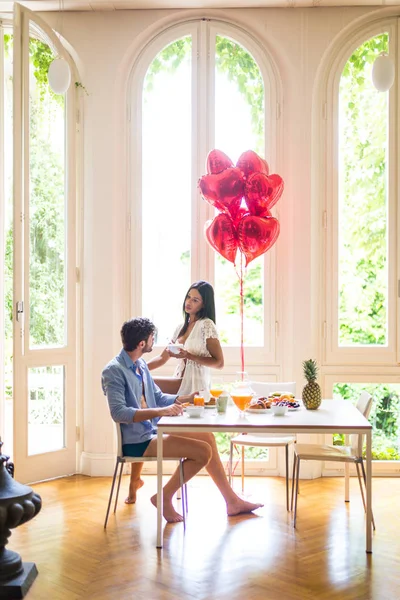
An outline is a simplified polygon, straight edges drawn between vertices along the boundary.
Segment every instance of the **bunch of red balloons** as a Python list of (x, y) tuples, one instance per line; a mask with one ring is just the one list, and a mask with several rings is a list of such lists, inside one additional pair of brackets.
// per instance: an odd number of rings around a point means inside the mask
[(240, 156), (235, 167), (226, 154), (219, 150), (215, 149), (209, 152), (207, 159), (207, 174), (200, 178), (199, 187), (205, 200), (221, 212), (205, 224), (205, 236), (211, 246), (226, 259), (234, 264), (238, 249), (245, 257), (245, 266), (271, 248), (278, 238), (280, 228), (278, 220), (270, 214), (270, 210), (281, 197), (284, 187), (283, 179), (278, 174), (270, 174), (267, 162), (251, 150), (245, 152)]

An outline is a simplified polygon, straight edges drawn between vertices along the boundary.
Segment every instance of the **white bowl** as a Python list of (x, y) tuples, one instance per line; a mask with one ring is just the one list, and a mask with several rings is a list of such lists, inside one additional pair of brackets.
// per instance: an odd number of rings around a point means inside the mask
[(204, 411), (204, 407), (202, 406), (187, 406), (186, 409), (186, 411), (189, 417), (201, 417)]
[(286, 414), (288, 408), (286, 405), (282, 406), (276, 405), (272, 405), (271, 407), (273, 412), (275, 416), (282, 416)]
[(177, 344), (168, 344), (168, 348), (171, 353), (175, 354), (179, 354), (179, 351), (184, 348), (184, 345), (179, 343), (175, 343)]

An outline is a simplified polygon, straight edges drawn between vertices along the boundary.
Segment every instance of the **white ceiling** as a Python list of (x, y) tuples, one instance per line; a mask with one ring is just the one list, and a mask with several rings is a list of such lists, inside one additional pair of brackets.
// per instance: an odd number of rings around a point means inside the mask
[[(320, 7), (345, 6), (387, 6), (400, 5), (400, 0), (110, 0), (18, 0), (21, 4), (34, 11), (58, 11), (62, 2), (64, 11), (103, 11), (126, 10), (155, 9), (194, 9), (240, 8), (264, 8), (268, 7), (289, 8)], [(0, 12), (12, 12), (14, 0), (0, 0)]]

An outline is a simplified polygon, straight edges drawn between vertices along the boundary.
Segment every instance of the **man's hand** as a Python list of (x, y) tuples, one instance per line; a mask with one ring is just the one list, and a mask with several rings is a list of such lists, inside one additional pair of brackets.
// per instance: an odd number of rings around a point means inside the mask
[(160, 409), (161, 416), (176, 416), (181, 415), (183, 414), (183, 410), (181, 405), (177, 403), (175, 403), (171, 405)]

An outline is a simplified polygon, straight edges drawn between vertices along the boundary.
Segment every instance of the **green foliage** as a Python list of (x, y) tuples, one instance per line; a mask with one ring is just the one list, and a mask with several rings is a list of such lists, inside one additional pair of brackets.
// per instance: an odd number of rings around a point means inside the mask
[(190, 59), (192, 46), (191, 37), (184, 37), (166, 46), (155, 58), (150, 65), (147, 71), (144, 83), (144, 97), (146, 97), (146, 93), (153, 91), (155, 77), (161, 72), (168, 73), (174, 73), (182, 63), (185, 60)]
[[(259, 151), (263, 151), (264, 141), (264, 90), (263, 79), (259, 68), (253, 57), (240, 45), (226, 37), (216, 36), (215, 57), (216, 69), (222, 74), (226, 75), (230, 81), (235, 82), (238, 90), (244, 97), (250, 108), (254, 133), (258, 136), (260, 148), (255, 149)], [(184, 37), (166, 46), (151, 63), (146, 74), (144, 85), (144, 96), (153, 89), (155, 76), (161, 72), (166, 73), (174, 73), (183, 62), (191, 59), (192, 45), (191, 37)]]
[[(262, 310), (263, 304), (261, 280), (261, 264), (259, 263), (252, 268), (249, 268), (244, 276), (243, 287), (243, 293), (244, 309), (248, 317), (260, 323), (262, 322)], [(227, 314), (233, 314), (237, 315), (239, 311), (240, 293), (239, 280), (237, 277), (232, 285), (223, 289), (221, 293), (223, 294), (226, 311)], [(222, 264), (227, 264), (226, 260), (218, 254), (218, 259)]]
[[(369, 420), (373, 427), (372, 448), (372, 454), (374, 459), (385, 460), (400, 460), (400, 385), (376, 384), (335, 384), (333, 394), (335, 398), (342, 398), (356, 404), (361, 391), (365, 390), (371, 394), (373, 398), (373, 404)], [(340, 445), (344, 445), (344, 435), (340, 434), (334, 434), (334, 443)]]
[[(54, 57), (48, 45), (31, 37), (29, 47), (30, 67), (34, 77), (35, 84), (30, 91), (30, 143), (29, 164), (30, 186), (30, 228), (29, 232), (30, 244), (29, 285), (30, 293), (30, 343), (35, 346), (63, 345), (64, 339), (64, 276), (65, 272), (64, 255), (64, 211), (64, 159), (63, 152), (57, 144), (59, 140), (55, 132), (59, 135), (63, 129), (64, 109), (64, 96), (55, 95), (49, 87), (47, 77), (48, 67)], [(5, 297), (6, 317), (5, 321), (7, 354), (6, 372), (11, 374), (11, 352), (13, 305), (13, 288), (12, 284), (13, 262), (13, 230), (11, 226), (6, 233), (5, 258)], [(12, 36), (6, 35), (5, 41), (8, 57), (12, 41)], [(11, 207), (12, 198), (6, 200)]]
[(55, 57), (50, 47), (41, 41), (34, 38), (30, 38), (29, 45), (30, 63), (33, 68), (33, 73), (36, 80), (36, 87), (43, 102), (45, 97), (49, 95), (64, 109), (64, 95), (55, 94), (51, 89), (48, 82), (48, 71), (51, 63)]
[(377, 92), (371, 82), (371, 65), (379, 53), (388, 49), (388, 34), (382, 34), (364, 42), (351, 56), (344, 67), (340, 84), (339, 107), (339, 185), (340, 191), (339, 214), (339, 342), (343, 345), (384, 345), (387, 341), (387, 300), (388, 292), (387, 269), (387, 209), (386, 200), (387, 144), (387, 95)]
[(241, 46), (235, 42), (225, 37), (216, 36), (215, 62), (217, 70), (227, 75), (229, 80), (235, 82), (239, 91), (244, 97), (251, 108), (252, 121), (254, 132), (262, 139), (264, 135), (264, 88), (263, 79), (259, 68), (253, 57)]
[(10, 51), (12, 47), (13, 42), (13, 38), (11, 34), (4, 34), (4, 45), (5, 57), (8, 58), (9, 58), (10, 54)]
[[(215, 433), (216, 442), (217, 444), (218, 450), (222, 458), (229, 459), (230, 447), (230, 438), (237, 434), (224, 433)], [(245, 456), (246, 458), (255, 460), (268, 458), (268, 449), (260, 447), (245, 448)], [(238, 459), (238, 454), (234, 452), (233, 459), (233, 466)]]

